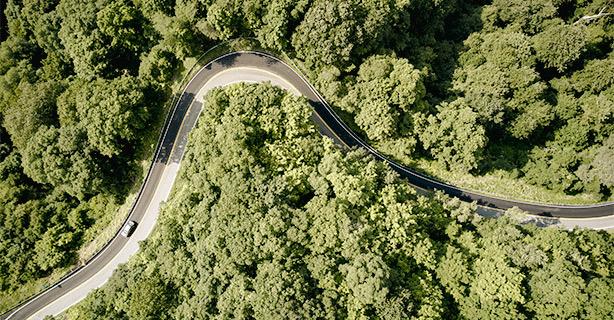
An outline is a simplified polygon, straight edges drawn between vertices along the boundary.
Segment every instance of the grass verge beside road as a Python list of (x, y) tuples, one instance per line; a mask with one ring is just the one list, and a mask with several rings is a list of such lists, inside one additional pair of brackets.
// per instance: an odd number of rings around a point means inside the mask
[(478, 177), (468, 173), (453, 172), (445, 169), (435, 160), (429, 160), (421, 159), (417, 161), (416, 168), (421, 171), (457, 187), (504, 198), (538, 203), (575, 205), (592, 204), (602, 202), (597, 195), (586, 193), (575, 195), (570, 195), (560, 192), (556, 192), (545, 187), (530, 185), (518, 179), (513, 179), (506, 176), (508, 172), (502, 171), (495, 171)]

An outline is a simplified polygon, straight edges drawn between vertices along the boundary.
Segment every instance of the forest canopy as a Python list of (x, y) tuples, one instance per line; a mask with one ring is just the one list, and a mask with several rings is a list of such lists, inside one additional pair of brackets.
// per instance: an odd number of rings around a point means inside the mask
[(360, 150), (346, 151), (335, 147), (331, 139), (320, 136), (310, 119), (310, 110), (306, 101), (269, 84), (234, 84), (222, 89), (214, 89), (207, 94), (203, 111), (195, 128), (189, 136), (189, 147), (169, 200), (163, 207), (155, 229), (136, 256), (116, 271), (105, 287), (96, 290), (66, 314), (68, 319), (397, 319), (526, 319), (578, 318), (601, 319), (614, 317), (614, 298), (614, 241), (612, 234), (587, 230), (566, 231), (518, 224), (512, 218), (482, 219), (475, 214), (476, 206), (438, 195), (434, 197), (421, 196), (386, 165), (373, 159)]
[[(468, 173), (480, 178), (514, 181), (555, 194), (550, 198), (534, 198), (526, 194), (528, 200), (556, 202), (568, 195), (584, 194), (595, 201), (605, 201), (613, 196), (609, 172), (614, 171), (614, 161), (602, 161), (595, 156), (608, 153), (608, 139), (614, 130), (614, 113), (612, 96), (614, 27), (612, 14), (589, 19), (582, 18), (614, 10), (607, 0), (585, 1), (460, 1), (313, 1), (274, 1), (269, 4), (252, 1), (229, 2), (220, 0), (202, 8), (204, 20), (194, 19), (196, 28), (209, 38), (224, 40), (239, 36), (255, 36), (264, 46), (285, 51), (295, 58), (325, 97), (363, 137), (381, 151), (409, 165), (431, 161), (451, 173)], [(501, 192), (486, 186), (486, 192)], [(176, 10), (184, 6), (177, 3)]]
[[(5, 9), (7, 38), (0, 43), (0, 281), (0, 310), (34, 293), (55, 270), (65, 270), (79, 262), (81, 249), (88, 246), (120, 214), (118, 209), (142, 175), (138, 162), (150, 156), (166, 104), (188, 64), (216, 43), (236, 37), (255, 37), (264, 47), (287, 53), (349, 125), (377, 149), (397, 160), (445, 179), (461, 174), (454, 182), (487, 181), (483, 191), (536, 201), (557, 202), (568, 196), (573, 203), (611, 200), (614, 196), (614, 14), (597, 16), (599, 12), (614, 13), (609, 0), (578, 1), (572, 0), (385, 0), (381, 1), (331, 0), (206, 0), (8, 0)], [(510, 289), (505, 299), (533, 318), (538, 310), (528, 312), (527, 287)], [(289, 172), (299, 145), (288, 150), (271, 145), (278, 166)], [(435, 307), (428, 310), (461, 310), (465, 306), (484, 303), (485, 291), (476, 290), (470, 301)], [(416, 293), (415, 298), (393, 291), (401, 304), (411, 303), (415, 315), (427, 295)], [(591, 282), (592, 273), (581, 273), (587, 289), (607, 289), (610, 280)], [(551, 198), (513, 192), (530, 188), (554, 194)], [(559, 263), (551, 267), (574, 272), (581, 264)], [(168, 280), (154, 279), (139, 289), (154, 292), (157, 285)], [(450, 248), (450, 259), (464, 260), (468, 251), (459, 247), (460, 254)], [(535, 232), (523, 227), (518, 236), (525, 243)], [(389, 262), (383, 253), (371, 269)], [(397, 276), (393, 268), (381, 274), (383, 278)], [(448, 301), (455, 289), (447, 289), (442, 301)], [(465, 282), (459, 295), (467, 294), (470, 282)], [(355, 311), (373, 300), (356, 302)], [(510, 272), (526, 287), (527, 280)], [(423, 280), (413, 280), (411, 285), (420, 287)], [(359, 161), (356, 154), (343, 161)], [(374, 290), (373, 297), (382, 297), (381, 291)], [(259, 146), (257, 138), (246, 142)], [(359, 180), (349, 180), (359, 189)]]
[[(5, 12), (9, 35), (0, 46), (0, 235), (0, 311), (5, 309), (43, 288), (49, 277), (56, 279), (84, 258), (82, 251), (106, 229), (115, 227), (109, 223), (114, 220), (130, 189), (141, 180), (139, 161), (151, 153), (151, 137), (157, 135), (156, 123), (160, 122), (166, 91), (164, 83), (177, 67), (159, 69), (164, 75), (151, 73), (151, 67), (139, 68), (142, 54), (143, 64), (164, 66), (164, 59), (176, 65), (177, 58), (152, 49), (151, 39), (155, 36), (143, 30), (151, 27), (133, 3), (98, 1), (8, 1)], [(157, 59), (155, 63), (148, 58), (147, 51)]]

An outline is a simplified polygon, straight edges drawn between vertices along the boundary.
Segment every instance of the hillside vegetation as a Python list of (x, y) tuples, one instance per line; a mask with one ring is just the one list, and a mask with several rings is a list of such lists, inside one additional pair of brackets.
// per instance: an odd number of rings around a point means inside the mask
[[(612, 196), (614, 174), (614, 25), (612, 15), (590, 20), (581, 20), (584, 15), (596, 15), (601, 11), (613, 13), (614, 9), (608, 1), (550, 1), (496, 1), (491, 2), (443, 1), (379, 2), (345, 7), (338, 1), (339, 13), (321, 8), (338, 8), (326, 1), (314, 2), (292, 36), (293, 48), (323, 92), (376, 148), (406, 163), (438, 174), (440, 178), (488, 192), (510, 197), (549, 202), (569, 202), (567, 195), (585, 194), (577, 202), (606, 200)], [(517, 179), (531, 191), (535, 187), (551, 190), (546, 196), (534, 196), (538, 191), (523, 194), (506, 185)], [(449, 179), (446, 170), (455, 175), (469, 172), (477, 178)], [(321, 38), (314, 37), (314, 29), (329, 32)], [(498, 180), (491, 185), (479, 184), (484, 178)], [(341, 13), (349, 15), (342, 20), (334, 18)]]
[[(0, 307), (2, 311), (57, 280), (64, 273), (92, 255), (115, 232), (126, 213), (124, 202), (131, 188), (139, 185), (143, 174), (139, 161), (150, 156), (165, 98), (164, 82), (176, 67), (158, 68), (156, 63), (166, 60), (160, 57), (148, 58), (150, 54), (168, 56), (167, 63), (177, 65), (177, 59), (167, 52), (153, 49), (144, 16), (130, 4), (93, 1), (8, 1), (5, 12), (8, 22), (9, 36), (0, 46), (0, 234)], [(163, 72), (161, 78), (151, 71)]]
[(607, 0), (492, 0), (385, 0), (381, 1), (329, 0), (8, 0), (5, 11), (9, 34), (0, 46), (0, 309), (6, 308), (42, 288), (87, 257), (112, 232), (125, 213), (126, 197), (143, 176), (141, 161), (150, 157), (166, 103), (187, 61), (192, 61), (213, 45), (229, 38), (251, 36), (268, 48), (287, 52), (354, 129), (375, 147), (394, 158), (443, 179), (499, 195), (536, 201), (576, 203), (597, 202), (614, 198), (614, 14), (588, 20), (581, 17), (614, 12)]
[(344, 151), (334, 147), (331, 139), (321, 137), (312, 123), (307, 102), (268, 84), (235, 84), (223, 89), (215, 89), (207, 95), (203, 112), (189, 139), (189, 147), (169, 200), (163, 207), (156, 227), (137, 255), (116, 271), (105, 287), (96, 290), (61, 319), (457, 319), (611, 319), (614, 315), (614, 236), (605, 232), (578, 230), (570, 232), (530, 225), (518, 226), (509, 218), (481, 219), (475, 213), (475, 207), (440, 197), (428, 198), (419, 195), (383, 163), (375, 161), (363, 151)]

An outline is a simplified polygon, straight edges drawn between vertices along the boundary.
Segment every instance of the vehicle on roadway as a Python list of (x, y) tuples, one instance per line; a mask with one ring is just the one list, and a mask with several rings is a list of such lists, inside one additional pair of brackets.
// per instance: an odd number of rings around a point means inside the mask
[(136, 227), (137, 223), (135, 221), (131, 220), (132, 221), (129, 221), (123, 229), (121, 233), (121, 235), (125, 237), (129, 237), (132, 233)]

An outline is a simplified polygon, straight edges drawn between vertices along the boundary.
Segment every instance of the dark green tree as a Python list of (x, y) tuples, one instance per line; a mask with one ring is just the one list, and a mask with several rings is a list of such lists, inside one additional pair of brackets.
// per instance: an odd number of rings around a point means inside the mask
[(431, 115), (427, 118), (420, 127), (419, 137), (424, 149), (428, 151), (442, 164), (452, 169), (465, 172), (476, 168), (481, 157), (481, 154), (487, 142), (484, 129), (478, 122), (477, 114), (468, 107), (464, 99), (460, 99), (450, 103), (444, 103), (437, 107), (439, 112), (436, 116)]
[(575, 26), (564, 24), (548, 27), (545, 31), (538, 34), (532, 39), (535, 45), (536, 56), (547, 68), (556, 68), (558, 72), (563, 72), (575, 61), (579, 58), (582, 53), (586, 50), (587, 38), (586, 30), (581, 26)]
[(132, 148), (140, 142), (148, 121), (155, 115), (156, 110), (149, 109), (150, 104), (145, 94), (153, 92), (145, 81), (127, 76), (123, 76), (112, 80), (104, 80), (100, 79), (93, 83), (81, 86), (76, 96), (76, 115), (86, 132), (89, 145), (103, 155), (109, 157), (115, 156)]

